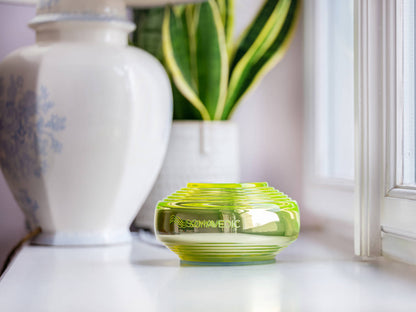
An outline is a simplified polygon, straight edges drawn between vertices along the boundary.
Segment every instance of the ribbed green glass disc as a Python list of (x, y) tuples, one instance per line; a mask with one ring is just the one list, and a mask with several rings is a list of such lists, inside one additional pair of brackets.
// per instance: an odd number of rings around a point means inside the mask
[(186, 188), (179, 190), (158, 203), (156, 210), (155, 223), (157, 237), (186, 263), (215, 264), (242, 264), (273, 261), (278, 252), (287, 246), (297, 238), (300, 226), (298, 204), (283, 193), (271, 187), (266, 183), (217, 183), (213, 184), (197, 183), (189, 183)]

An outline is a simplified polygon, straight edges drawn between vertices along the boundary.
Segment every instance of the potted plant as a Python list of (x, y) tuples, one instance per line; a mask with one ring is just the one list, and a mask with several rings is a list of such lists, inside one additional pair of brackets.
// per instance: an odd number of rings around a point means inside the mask
[(174, 120), (169, 145), (164, 164), (152, 191), (135, 221), (136, 226), (152, 229), (154, 208), (157, 201), (189, 182), (234, 182), (239, 180), (238, 132), (235, 124), (229, 120), (242, 98), (280, 61), (287, 50), (294, 32), (300, 4), (300, 0), (265, 0), (256, 17), (243, 33), (237, 42), (233, 42), (234, 0), (211, 0), (206, 2), (194, 4), (169, 6), (165, 8), (141, 9), (134, 9), (134, 18), (137, 28), (132, 39), (132, 44), (146, 50), (158, 58), (170, 75), (174, 98)]

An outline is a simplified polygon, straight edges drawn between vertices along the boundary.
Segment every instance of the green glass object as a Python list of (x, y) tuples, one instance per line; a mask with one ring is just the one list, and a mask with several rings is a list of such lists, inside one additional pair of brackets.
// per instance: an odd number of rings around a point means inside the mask
[(222, 265), (233, 264), (251, 264), (273, 262), (277, 253), (294, 241), (298, 237), (300, 225), (298, 204), (286, 195), (271, 187), (267, 183), (217, 184), (191, 183), (158, 203), (155, 216), (156, 237), (180, 257), (183, 263), (198, 264)]

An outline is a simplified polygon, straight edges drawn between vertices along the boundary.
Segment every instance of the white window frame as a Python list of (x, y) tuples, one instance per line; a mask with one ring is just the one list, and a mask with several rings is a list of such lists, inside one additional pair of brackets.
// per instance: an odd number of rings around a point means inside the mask
[(320, 116), (316, 113), (320, 111), (320, 106), (326, 99), (327, 85), (327, 78), (324, 68), (326, 68), (326, 51), (322, 50), (326, 39), (322, 37), (326, 27), (325, 18), (321, 15), (325, 9), (321, 0), (309, 0), (303, 2), (304, 8), (304, 56), (305, 76), (304, 85), (305, 105), (304, 156), (304, 178), (303, 199), (305, 210), (311, 212), (312, 216), (307, 217), (316, 217), (312, 222), (325, 226), (334, 226), (342, 231), (342, 235), (353, 240), (354, 204), (354, 180), (340, 179), (320, 176), (317, 170), (319, 166), (316, 152), (320, 147), (315, 144), (319, 135), (316, 125), (320, 122)]
[(403, 150), (403, 53), (402, 49), (403, 43), (402, 29), (403, 13), (402, 0), (356, 0), (355, 7), (356, 24), (355, 34), (357, 42), (355, 54), (356, 80), (356, 191), (357, 197), (355, 219), (355, 251), (358, 256), (371, 257), (383, 255), (416, 264), (416, 188), (401, 185)]

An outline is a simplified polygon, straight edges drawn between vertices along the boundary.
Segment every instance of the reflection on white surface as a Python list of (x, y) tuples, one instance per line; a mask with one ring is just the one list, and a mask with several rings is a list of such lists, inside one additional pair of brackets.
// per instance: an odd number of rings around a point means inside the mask
[[(5, 279), (1, 281), (0, 311), (133, 311), (132, 307), (142, 305), (152, 307), (152, 303), (146, 283), (142, 281), (130, 262), (131, 246), (126, 245), (107, 248), (67, 248), (27, 247), (14, 262)], [(8, 275), (13, 277), (8, 282)]]
[(272, 265), (257, 265), (255, 266), (223, 267), (181, 267), (160, 292), (156, 302), (159, 302), (158, 311), (239, 311), (243, 312), (247, 311), (275, 311), (279, 309), (281, 297), (285, 295), (285, 292), (281, 292), (281, 287), (277, 272)]
[(416, 302), (414, 295), (416, 288), (416, 268), (379, 259), (372, 262), (358, 261), (352, 257), (352, 247), (347, 243), (347, 250), (334, 236), (323, 233), (303, 235), (292, 245), (279, 254), (275, 264), (247, 266), (224, 266), (212, 267), (180, 266), (178, 259), (169, 250), (135, 241), (132, 249), (128, 244), (124, 246), (84, 248), (25, 247), (17, 257), (9, 270), (0, 282), (0, 311), (62, 312), (71, 311), (95, 311), (99, 312), (132, 311), (239, 311), (243, 312), (260, 311), (416, 311)]

